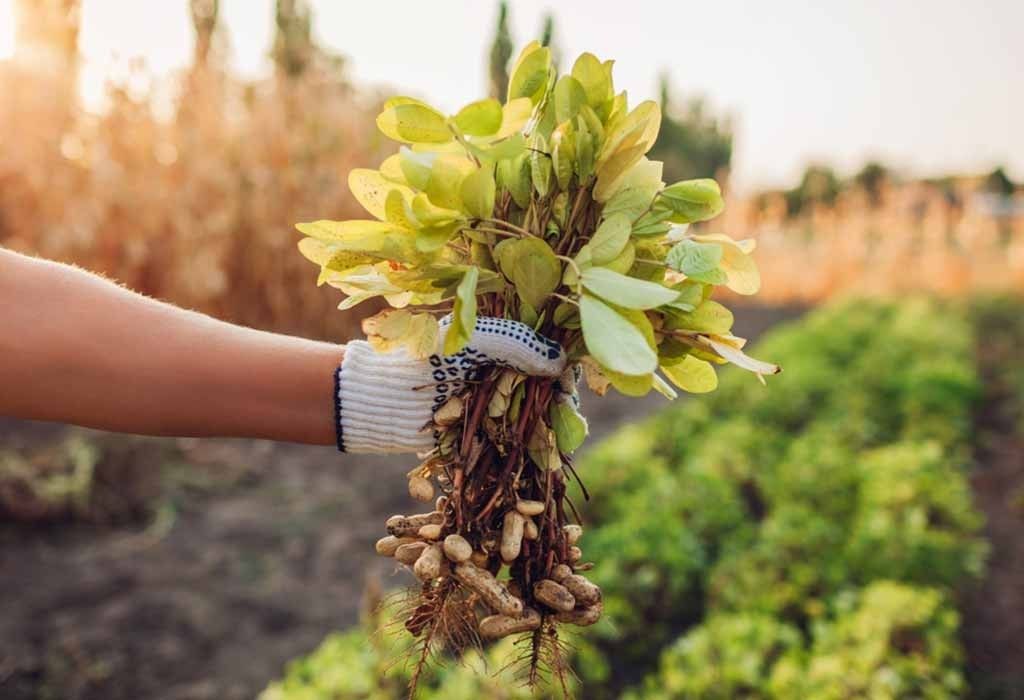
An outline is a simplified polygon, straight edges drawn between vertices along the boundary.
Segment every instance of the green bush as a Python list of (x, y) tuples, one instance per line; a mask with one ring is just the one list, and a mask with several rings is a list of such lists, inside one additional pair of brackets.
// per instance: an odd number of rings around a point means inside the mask
[[(834, 622), (836, 601), (882, 579), (920, 584), (948, 592), (966, 577), (981, 573), (985, 547), (976, 535), (980, 521), (971, 504), (966, 475), (973, 404), (979, 394), (971, 328), (960, 309), (921, 299), (896, 303), (853, 301), (813, 312), (802, 321), (773, 332), (760, 343), (756, 353), (780, 362), (786, 370), (765, 392), (751, 392), (745, 378), (725, 372), (718, 393), (669, 410), (617, 436), (591, 454), (581, 471), (593, 496), (588, 520), (599, 524), (584, 535), (583, 550), (598, 563), (592, 575), (604, 590), (612, 624), (599, 627), (588, 635), (609, 661), (612, 683), (597, 694), (609, 698), (654, 668), (656, 657), (676, 638), (723, 639), (723, 629), (706, 630), (701, 621), (723, 619), (755, 630), (765, 619), (784, 629), (806, 630)], [(672, 657), (642, 687), (673, 687)], [(697, 685), (679, 685), (678, 697), (724, 697), (716, 690), (701, 691)], [(725, 654), (715, 654), (707, 674), (725, 673)], [(741, 691), (751, 697), (770, 697), (767, 687)], [(741, 647), (731, 653), (758, 655)], [(810, 647), (809, 632), (798, 647)]]
[(966, 688), (961, 668), (962, 656), (957, 640), (958, 614), (943, 591), (929, 588), (918, 588), (881, 580), (869, 586), (860, 593), (841, 596), (836, 601), (837, 612), (834, 620), (816, 626), (809, 658), (805, 663), (788, 659), (781, 660), (773, 670), (771, 696), (782, 698), (803, 698), (807, 700), (845, 700), (851, 698), (886, 700), (901, 698), (920, 698), (930, 700), (950, 700), (964, 696)]
[(718, 614), (678, 640), (662, 656), (658, 675), (649, 678), (643, 688), (626, 694), (627, 700), (670, 700), (676, 698), (696, 697), (729, 700), (735, 698), (770, 696), (770, 677), (772, 668), (783, 660), (798, 667), (801, 663), (802, 638), (799, 631), (767, 615), (746, 615)]

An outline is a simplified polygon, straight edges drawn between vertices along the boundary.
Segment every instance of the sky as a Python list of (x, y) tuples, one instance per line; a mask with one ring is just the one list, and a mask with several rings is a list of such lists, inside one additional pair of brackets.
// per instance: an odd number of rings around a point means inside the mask
[[(809, 2), (793, 0), (700, 2), (643, 0), (511, 0), (511, 27), (517, 47), (538, 35), (545, 12), (553, 12), (565, 70), (582, 50), (616, 60), (616, 86), (629, 92), (631, 104), (657, 96), (657, 73), (668, 70), (679, 95), (703, 95), (714, 110), (733, 115), (736, 131), (734, 177), (741, 187), (790, 186), (809, 161), (827, 162), (848, 174), (872, 157), (914, 174), (983, 171), (1005, 163), (1014, 177), (1024, 180), (1024, 3), (1020, 0), (873, 0)], [(487, 55), (498, 3), (485, 0), (385, 1), (366, 3), (313, 0), (316, 36), (324, 44), (349, 57), (350, 76), (358, 83), (392, 86), (451, 111), (485, 93)], [(143, 56), (156, 76), (168, 75), (189, 63), (193, 41), (186, 0), (84, 0), (81, 48), (84, 60), (83, 91), (89, 106), (101, 107), (103, 78), (130, 57)], [(220, 0), (236, 71), (257, 78), (270, 72), (267, 54), (273, 30), (273, 0)], [(12, 51), (11, 0), (0, 0), (0, 59)]]

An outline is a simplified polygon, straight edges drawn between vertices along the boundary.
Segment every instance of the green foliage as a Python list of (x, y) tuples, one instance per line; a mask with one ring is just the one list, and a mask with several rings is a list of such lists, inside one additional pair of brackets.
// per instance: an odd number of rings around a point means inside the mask
[[(771, 393), (745, 390), (736, 374), (724, 374), (717, 395), (662, 414), (613, 436), (591, 453), (581, 471), (592, 497), (585, 514), (590, 523), (583, 545), (597, 563), (592, 576), (605, 592), (605, 606), (614, 625), (598, 625), (589, 636), (610, 661), (612, 690), (633, 685), (682, 631), (691, 630), (662, 661), (661, 671), (643, 686), (654, 697), (805, 697), (772, 691), (771, 679), (783, 656), (792, 668), (803, 669), (801, 658), (812, 651), (811, 637), (801, 637), (793, 650), (762, 652), (760, 643), (717, 653), (715, 645), (738, 629), (759, 630), (770, 640), (782, 629), (814, 630), (844, 623), (837, 604), (846, 596), (882, 580), (926, 586), (940, 598), (936, 609), (947, 609), (954, 586), (981, 571), (985, 548), (977, 536), (980, 521), (970, 502), (966, 476), (972, 405), (978, 394), (971, 329), (960, 310), (920, 299), (897, 303), (854, 301), (813, 312), (800, 323), (772, 332), (758, 350), (782, 359), (787, 368)], [(941, 673), (936, 664), (949, 658), (940, 652), (921, 661), (920, 680)], [(942, 642), (955, 651), (955, 634)]]
[(918, 588), (889, 581), (878, 581), (855, 593), (839, 596), (836, 601), (834, 618), (815, 626), (808, 659), (803, 663), (785, 658), (774, 666), (768, 696), (780, 698), (802, 697), (811, 700), (841, 700), (845, 698), (908, 698), (951, 699), (965, 697), (966, 687), (961, 669), (962, 655), (958, 642), (958, 615), (948, 595), (943, 591), (932, 588)]
[[(270, 684), (259, 696), (259, 700), (402, 700), (407, 697), (411, 671), (408, 655), (413, 641), (408, 635), (374, 631), (375, 621), (370, 619), (364, 625), (342, 633), (331, 634), (310, 654), (289, 663), (283, 678)], [(510, 637), (482, 652), (473, 648), (457, 660), (451, 660), (446, 666), (426, 669), (419, 682), (415, 700), (478, 700), (482, 698), (500, 698), (504, 700), (528, 700), (538, 697), (508, 665), (508, 661), (520, 651)], [(576, 646), (576, 653), (598, 675), (603, 662), (584, 641)], [(577, 684), (570, 682), (568, 691), (574, 691)]]
[[(383, 134), (403, 145), (376, 170), (356, 169), (348, 177), (353, 195), (377, 221), (319, 221), (296, 226), (307, 238), (299, 243), (300, 252), (320, 267), (319, 280), (347, 294), (342, 309), (379, 296), (394, 308), (452, 303), (458, 311), (472, 307), (454, 280), (464, 278), (466, 268), (478, 269), (481, 283), (472, 288), (482, 310), (525, 321), (569, 349), (570, 361), (592, 361), (591, 386), (611, 386), (636, 397), (654, 388), (672, 399), (676, 394), (669, 381), (686, 391), (705, 392), (717, 386), (713, 364), (733, 363), (760, 375), (777, 373), (777, 366), (748, 359), (742, 352), (743, 340), (729, 335), (729, 327), (696, 323), (722, 307), (706, 300), (720, 284), (740, 294), (755, 294), (761, 282), (751, 256), (753, 242), (688, 232), (687, 224), (711, 220), (725, 208), (719, 185), (707, 177), (664, 185), (661, 163), (646, 158), (662, 127), (661, 109), (649, 100), (629, 108), (626, 92), (615, 93), (611, 62), (583, 53), (561, 77), (550, 48), (535, 40), (524, 47), (509, 72), (504, 104), (493, 98), (474, 101), (449, 116), (418, 99), (398, 95), (386, 101), (375, 123)], [(465, 345), (462, 333), (449, 335), (446, 353)], [(505, 27), (507, 10), (501, 5), (498, 28)], [(427, 345), (407, 337), (410, 348)], [(504, 65), (498, 41), (494, 56)], [(655, 374), (662, 365), (669, 382)]]
[(799, 663), (802, 649), (802, 638), (798, 630), (766, 615), (739, 615), (719, 614), (710, 618), (705, 624), (679, 639), (661, 657), (659, 675), (648, 678), (642, 690), (625, 694), (626, 700), (670, 700), (676, 698), (711, 698), (723, 700), (766, 696), (770, 691), (768, 680), (774, 664)]

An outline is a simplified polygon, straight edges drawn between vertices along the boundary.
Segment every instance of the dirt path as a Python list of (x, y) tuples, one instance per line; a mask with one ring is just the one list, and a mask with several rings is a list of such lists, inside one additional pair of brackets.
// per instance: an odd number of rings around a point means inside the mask
[[(0, 673), (0, 699), (15, 700), (249, 699), (280, 673), (286, 661), (311, 650), (329, 632), (355, 623), (366, 576), (382, 576), (387, 586), (410, 581), (372, 553), (386, 516), (415, 508), (404, 493), (408, 459), (338, 457), (331, 449), (235, 440), (176, 441), (117, 438), (130, 446), (117, 452), (144, 476), (158, 472), (155, 516), (133, 525), (115, 527), (64, 523), (43, 529), (0, 522)], [(665, 400), (655, 396), (640, 400), (618, 397), (584, 401), (595, 441), (620, 424), (663, 406)], [(68, 428), (0, 421), (0, 447), (17, 451), (65, 439)], [(797, 316), (798, 310), (750, 309), (737, 311), (737, 333), (753, 338), (776, 322)], [(112, 440), (94, 433), (78, 431), (89, 440)]]
[(964, 620), (963, 635), (973, 696), (985, 700), (1013, 700), (1024, 697), (1024, 362), (1021, 358), (1024, 341), (1024, 323), (1018, 318), (1020, 306), (1002, 307), (997, 305), (982, 309), (977, 320), (979, 344), (977, 359), (984, 386), (984, 393), (976, 418), (976, 468), (971, 480), (976, 504), (986, 518), (985, 535), (991, 547), (985, 579), (965, 596), (962, 608)]

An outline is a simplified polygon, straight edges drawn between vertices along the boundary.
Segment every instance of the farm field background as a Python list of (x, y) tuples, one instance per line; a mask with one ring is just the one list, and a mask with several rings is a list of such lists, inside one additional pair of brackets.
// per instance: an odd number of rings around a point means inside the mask
[[(576, 640), (581, 698), (1015, 698), (1024, 690), (1024, 352), (1024, 191), (1003, 169), (922, 177), (869, 161), (848, 175), (815, 163), (788, 189), (728, 192), (726, 211), (709, 229), (756, 240), (763, 292), (736, 311), (736, 331), (759, 342), (755, 353), (786, 368), (766, 389), (740, 373), (725, 372), (718, 392), (667, 407), (661, 398), (584, 400), (593, 438), (580, 470), (588, 489), (586, 545), (611, 618)], [(252, 698), (295, 700), (403, 697), (404, 673), (395, 640), (373, 634), (373, 603), (410, 579), (373, 555), (383, 518), (410, 509), (402, 459), (339, 457), (330, 449), (237, 440), (154, 440), (0, 418), (0, 588), (0, 698)], [(22, 32), (21, 53), (0, 62), (0, 246), (78, 264), (153, 296), (254, 327), (341, 342), (357, 336), (369, 304), (339, 313), (336, 290), (316, 287), (296, 247), (295, 221), (360, 216), (345, 184), (348, 170), (377, 163), (386, 152), (373, 120), (388, 92), (349, 80), (344, 59), (316, 43), (304, 2), (277, 2), (273, 76), (248, 82), (227, 71), (214, 2), (191, 2), (197, 43), (193, 65), (176, 78), (170, 100), (131, 81), (109, 85), (107, 110), (84, 110), (75, 81), (74, 0), (40, 2)], [(731, 120), (698, 100), (680, 97), (668, 78), (661, 99), (667, 115), (656, 150), (674, 179), (715, 174), (728, 184), (733, 146)], [(530, 697), (501, 670), (501, 648), (429, 677), (422, 698)]]

